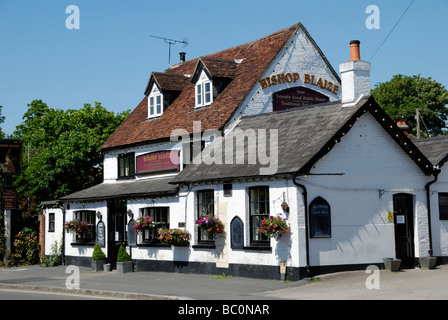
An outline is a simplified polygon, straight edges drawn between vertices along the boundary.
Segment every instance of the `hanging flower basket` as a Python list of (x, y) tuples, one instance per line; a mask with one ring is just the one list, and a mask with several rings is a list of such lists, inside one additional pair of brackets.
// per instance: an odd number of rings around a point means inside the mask
[(179, 229), (159, 229), (158, 231), (159, 235), (159, 239), (161, 242), (169, 244), (175, 246), (188, 246), (190, 241), (190, 234), (187, 230)]
[(80, 234), (81, 233), (88, 230), (88, 226), (87, 222), (78, 220), (79, 219), (75, 219), (75, 220), (66, 221), (64, 225), (64, 228), (67, 232), (72, 233)]
[(196, 220), (196, 224), (197, 224), (199, 229), (212, 234), (218, 233), (222, 233), (224, 230), (224, 224), (217, 217), (212, 215), (207, 215), (209, 216), (199, 216), (199, 220)]
[(275, 238), (277, 238), (284, 234), (290, 232), (290, 228), (286, 220), (288, 219), (284, 218), (280, 217), (282, 216), (270, 216), (269, 218), (262, 220), (262, 222), (260, 226), (259, 232), (262, 233), (268, 237)]
[(137, 234), (142, 233), (145, 231), (152, 231), (155, 227), (155, 223), (152, 217), (148, 216), (143, 216), (145, 217), (139, 217), (134, 224), (133, 227), (136, 230)]

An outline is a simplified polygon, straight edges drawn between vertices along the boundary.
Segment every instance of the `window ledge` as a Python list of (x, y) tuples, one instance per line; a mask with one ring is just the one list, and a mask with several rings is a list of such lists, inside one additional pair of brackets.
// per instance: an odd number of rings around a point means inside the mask
[(262, 251), (272, 251), (272, 247), (268, 245), (253, 245), (249, 246), (244, 246), (243, 249), (245, 250)]
[(200, 244), (193, 245), (192, 248), (197, 249), (215, 249), (216, 247), (214, 243), (208, 243), (210, 244), (204, 243), (198, 243)]
[(71, 246), (93, 246), (97, 243), (93, 241), (92, 242), (88, 241), (84, 242), (73, 242), (72, 241)]
[(171, 246), (171, 245), (164, 243), (141, 243), (136, 245), (138, 246), (136, 247), (155, 247), (166, 248), (170, 248)]

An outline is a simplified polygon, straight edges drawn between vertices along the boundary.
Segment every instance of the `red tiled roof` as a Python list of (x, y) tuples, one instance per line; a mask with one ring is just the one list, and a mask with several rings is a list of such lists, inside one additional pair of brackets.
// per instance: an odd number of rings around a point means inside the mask
[[(193, 121), (201, 121), (201, 130), (214, 129), (221, 130), (236, 110), (244, 100), (263, 73), (294, 33), (297, 28), (302, 27), (301, 23), (276, 32), (270, 35), (252, 42), (181, 63), (172, 67), (167, 73), (182, 75), (188, 74), (192, 76), (197, 66), (199, 59), (209, 68), (214, 69), (210, 72), (220, 75), (231, 75), (233, 79), (223, 91), (217, 96), (209, 107), (195, 110), (195, 85), (189, 80), (181, 93), (159, 118), (147, 120), (147, 97), (145, 96), (139, 104), (102, 146), (103, 150), (143, 144), (153, 141), (168, 139), (174, 129), (184, 129), (193, 133)], [(233, 64), (228, 62), (242, 59), (241, 63)], [(222, 71), (218, 71), (219, 67), (224, 67)]]

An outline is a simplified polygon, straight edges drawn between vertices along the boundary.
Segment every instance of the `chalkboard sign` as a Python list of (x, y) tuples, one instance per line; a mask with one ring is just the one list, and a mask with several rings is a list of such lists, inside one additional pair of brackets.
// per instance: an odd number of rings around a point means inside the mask
[(230, 226), (231, 236), (231, 247), (235, 249), (242, 249), (243, 247), (243, 223), (239, 217), (235, 217), (232, 221)]
[(331, 228), (330, 207), (327, 201), (320, 197), (318, 197), (310, 204), (310, 208), (309, 212), (311, 237), (331, 237)]
[(136, 246), (137, 238), (136, 230), (133, 227), (135, 223), (135, 219), (131, 219), (128, 224), (128, 228), (127, 241), (128, 246)]
[(101, 247), (105, 247), (105, 226), (103, 222), (101, 221), (99, 221), (97, 225), (97, 242)]

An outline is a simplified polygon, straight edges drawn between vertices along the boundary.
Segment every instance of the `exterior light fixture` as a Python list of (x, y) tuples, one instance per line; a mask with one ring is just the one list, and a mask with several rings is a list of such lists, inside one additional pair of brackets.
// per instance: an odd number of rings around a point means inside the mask
[(284, 213), (289, 213), (289, 207), (285, 200), (285, 193), (283, 193), (283, 202), (281, 203), (281, 207)]
[(128, 209), (127, 214), (130, 219), (134, 218), (133, 217), (133, 213), (131, 209)]
[(102, 220), (102, 215), (100, 211), (97, 211), (96, 215), (98, 219), (98, 220)]

